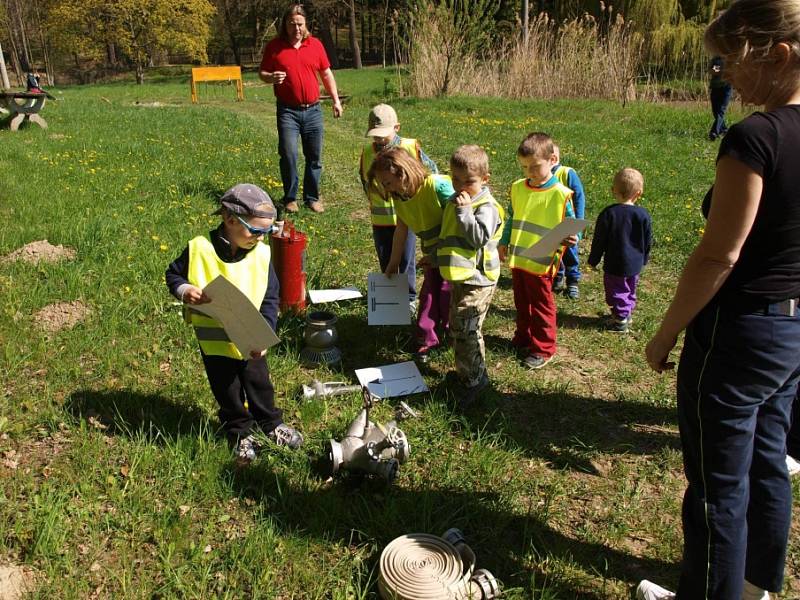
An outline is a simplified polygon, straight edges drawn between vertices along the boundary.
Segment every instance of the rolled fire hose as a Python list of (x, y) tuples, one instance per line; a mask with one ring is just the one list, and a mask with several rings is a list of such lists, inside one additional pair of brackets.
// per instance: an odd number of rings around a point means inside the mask
[[(500, 595), (499, 585), (490, 572), (481, 569), (474, 571), (475, 555), (464, 542), (460, 532), (455, 537), (449, 534), (454, 530), (450, 530), (442, 537), (421, 533), (404, 535), (392, 541), (382, 552), (379, 565), (380, 572), (378, 584), (380, 595), (385, 600), (489, 600)], [(452, 543), (447, 539), (456, 539), (457, 547)]]

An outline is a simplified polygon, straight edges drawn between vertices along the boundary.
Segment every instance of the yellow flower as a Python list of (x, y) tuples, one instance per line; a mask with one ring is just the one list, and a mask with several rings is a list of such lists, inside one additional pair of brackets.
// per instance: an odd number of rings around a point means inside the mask
[(162, 243), (159, 247), (161, 251), (165, 251), (169, 248), (168, 247), (167, 245)]

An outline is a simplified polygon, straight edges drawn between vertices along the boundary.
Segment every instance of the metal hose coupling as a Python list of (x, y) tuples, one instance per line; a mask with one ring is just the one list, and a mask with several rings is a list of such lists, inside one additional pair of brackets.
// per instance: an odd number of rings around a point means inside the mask
[(461, 531), (453, 527), (440, 537), (422, 533), (409, 534), (397, 538), (387, 545), (380, 556), (378, 588), (383, 600), (490, 600), (501, 595), (500, 585), (490, 572), (484, 569), (475, 569), (476, 557), (467, 544)]
[(368, 474), (382, 479), (391, 484), (396, 477), (400, 465), (406, 461), (410, 454), (410, 445), (404, 432), (398, 428), (395, 421), (391, 421), (385, 425), (370, 420), (370, 410), (375, 399), (365, 385), (362, 389), (363, 407), (359, 414), (351, 423), (341, 441), (329, 440), (326, 449), (326, 454), (323, 458), (328, 476), (332, 476), (343, 470)]

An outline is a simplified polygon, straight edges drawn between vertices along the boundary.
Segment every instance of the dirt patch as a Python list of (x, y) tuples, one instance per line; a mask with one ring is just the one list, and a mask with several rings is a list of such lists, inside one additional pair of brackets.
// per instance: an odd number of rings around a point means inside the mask
[(46, 306), (33, 315), (38, 327), (50, 333), (54, 333), (63, 329), (70, 329), (85, 319), (91, 313), (91, 309), (80, 301), (56, 303)]
[(167, 103), (163, 103), (158, 101), (150, 102), (143, 102), (135, 101), (132, 105), (136, 107), (151, 108), (161, 108), (178, 107), (178, 104)]
[(8, 263), (16, 261), (21, 261), (32, 264), (37, 264), (41, 262), (49, 263), (56, 262), (60, 260), (70, 260), (74, 258), (76, 254), (74, 249), (60, 245), (53, 246), (46, 239), (29, 243), (3, 257), (0, 262), (4, 263)]
[(0, 599), (5, 600), (15, 600), (20, 599), (25, 595), (33, 592), (35, 585), (35, 575), (33, 570), (22, 566), (6, 565), (0, 565)]
[(370, 219), (370, 211), (366, 208), (358, 208), (350, 213), (350, 218), (355, 221), (359, 221), (368, 222)]

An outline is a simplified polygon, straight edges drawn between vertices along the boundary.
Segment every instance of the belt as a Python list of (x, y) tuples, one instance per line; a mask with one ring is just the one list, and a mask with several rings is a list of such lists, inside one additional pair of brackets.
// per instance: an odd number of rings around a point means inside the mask
[(304, 111), (315, 107), (319, 105), (320, 101), (319, 100), (315, 102), (308, 104), (290, 105), (283, 103), (280, 104), (283, 106), (295, 110), (299, 110)]
[(720, 302), (719, 306), (724, 310), (737, 314), (753, 313), (769, 315), (793, 317), (800, 316), (800, 298), (792, 298), (772, 303), (755, 301), (752, 299), (728, 299)]
[(798, 298), (793, 298), (774, 303), (768, 304), (765, 309), (765, 314), (772, 314), (793, 317), (797, 316), (798, 312)]

